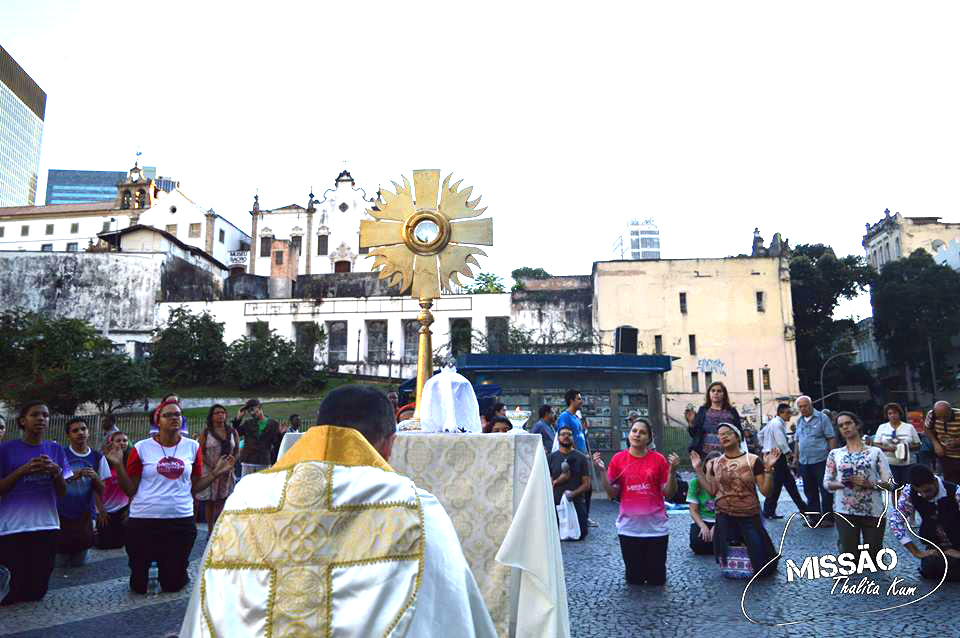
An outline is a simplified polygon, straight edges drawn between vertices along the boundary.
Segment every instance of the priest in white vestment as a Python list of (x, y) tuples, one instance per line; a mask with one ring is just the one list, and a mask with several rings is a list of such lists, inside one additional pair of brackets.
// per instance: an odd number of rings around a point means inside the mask
[(311, 428), (270, 469), (246, 476), (228, 499), (209, 540), (180, 633), (180, 637), (375, 637), (384, 636), (489, 638), (497, 634), (463, 553), (451, 520), (435, 497), (394, 472), (387, 462), (396, 436), (392, 406), (381, 391), (365, 386), (343, 386), (330, 393), (318, 410), (318, 423), (330, 424)]

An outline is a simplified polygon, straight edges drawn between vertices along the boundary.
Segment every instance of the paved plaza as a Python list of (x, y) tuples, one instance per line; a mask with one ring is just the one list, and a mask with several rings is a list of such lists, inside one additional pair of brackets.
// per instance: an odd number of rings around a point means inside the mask
[[(711, 557), (694, 557), (687, 548), (689, 516), (684, 510), (670, 515), (671, 536), (668, 559), (668, 584), (664, 587), (625, 586), (615, 530), (616, 504), (596, 498), (591, 516), (600, 523), (586, 541), (563, 544), (573, 638), (653, 636), (697, 636), (749, 638), (755, 636), (837, 636), (841, 635), (939, 637), (956, 634), (956, 619), (960, 613), (960, 584), (945, 584), (929, 598), (899, 609), (871, 614), (855, 613), (893, 604), (887, 596), (830, 594), (831, 579), (787, 583), (783, 564), (776, 579), (751, 586), (744, 603), (749, 614), (762, 622), (804, 622), (780, 628), (749, 623), (740, 611), (745, 582), (721, 579)], [(22, 638), (57, 636), (76, 638), (115, 636), (160, 637), (179, 628), (188, 593), (131, 595), (127, 586), (128, 572), (124, 550), (93, 551), (91, 561), (86, 567), (54, 570), (49, 594), (43, 601), (0, 609), (0, 636)], [(835, 529), (811, 530), (794, 521), (787, 535), (784, 556), (802, 560), (803, 556), (835, 553)], [(903, 584), (917, 585), (920, 595), (931, 587), (916, 576), (917, 561), (901, 550), (895, 573), (873, 577), (885, 594), (893, 577), (904, 578)], [(208, 535), (202, 525), (190, 564), (194, 574)], [(775, 544), (779, 543), (787, 519), (768, 525)], [(781, 514), (793, 511), (785, 499), (780, 506)], [(888, 531), (887, 546), (899, 547)]]

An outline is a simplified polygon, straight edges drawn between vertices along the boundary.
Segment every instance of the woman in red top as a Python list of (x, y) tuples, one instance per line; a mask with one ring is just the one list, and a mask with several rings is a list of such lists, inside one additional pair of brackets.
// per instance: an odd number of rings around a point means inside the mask
[(119, 485), (131, 500), (126, 525), (126, 549), (131, 570), (130, 585), (132, 591), (142, 594), (147, 592), (149, 567), (154, 560), (158, 566), (158, 579), (163, 590), (169, 592), (180, 591), (188, 582), (187, 570), (189, 555), (196, 537), (193, 495), (210, 486), (216, 478), (232, 470), (234, 462), (233, 456), (222, 456), (213, 471), (207, 474), (203, 472), (202, 454), (198, 441), (180, 435), (182, 413), (176, 401), (165, 401), (159, 408), (158, 433), (137, 443), (130, 452), (125, 467), (120, 447), (113, 442), (105, 448), (105, 454), (111, 467), (116, 470)]
[[(656, 451), (647, 449), (652, 442), (652, 430), (649, 422), (639, 418), (632, 424), (628, 439), (630, 447), (613, 455), (607, 472), (600, 472), (608, 498), (620, 500), (620, 513), (616, 522), (628, 584), (663, 585), (666, 580), (666, 557), (668, 542), (668, 521), (663, 500), (672, 496), (676, 490), (675, 470), (680, 458), (675, 454), (670, 454), (669, 461)], [(593, 461), (601, 471), (606, 467), (598, 452), (593, 454)]]

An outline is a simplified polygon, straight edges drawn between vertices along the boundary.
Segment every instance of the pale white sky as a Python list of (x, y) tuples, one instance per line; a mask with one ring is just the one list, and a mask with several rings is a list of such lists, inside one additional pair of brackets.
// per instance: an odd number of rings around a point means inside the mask
[[(48, 168), (124, 170), (141, 148), (144, 163), (180, 180), (183, 192), (247, 229), (254, 191), (268, 209), (306, 200), (311, 184), (319, 196), (345, 167), (369, 193), (416, 168), (439, 168), (473, 185), (495, 221), (495, 246), (481, 265), (505, 278), (519, 265), (541, 266), (554, 274), (588, 274), (592, 261), (611, 258), (611, 245), (628, 217), (654, 218), (661, 228), (664, 258), (719, 257), (748, 251), (755, 225), (767, 240), (778, 230), (794, 244), (825, 241), (841, 254), (860, 253), (864, 223), (877, 221), (885, 210), (957, 220), (960, 125), (957, 79), (960, 5), (949, 2), (697, 2), (581, 3), (341, 2), (305, 3), (179, 2), (72, 2), (4, 0), (0, 8), (0, 42), (48, 94), (41, 164), (41, 198)], [(866, 315), (870, 304), (860, 301), (844, 308)]]

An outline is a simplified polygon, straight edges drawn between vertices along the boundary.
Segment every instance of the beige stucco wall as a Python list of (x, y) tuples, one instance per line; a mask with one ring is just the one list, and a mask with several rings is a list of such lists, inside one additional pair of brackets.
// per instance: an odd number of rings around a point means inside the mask
[[(778, 397), (795, 397), (799, 392), (788, 264), (776, 257), (598, 262), (594, 267), (594, 327), (600, 332), (605, 344), (612, 348), (617, 326), (631, 326), (638, 329), (638, 353), (655, 353), (655, 335), (662, 335), (663, 353), (677, 357), (665, 381), (665, 412), (673, 425), (682, 422), (687, 403), (702, 404), (706, 384), (705, 373), (710, 370), (713, 381), (722, 381), (727, 385), (733, 404), (745, 416), (755, 415), (754, 398), (759, 398), (762, 385), (760, 367), (769, 366), (771, 387), (763, 390), (763, 411), (768, 417), (774, 413)], [(692, 393), (691, 372), (698, 372), (700, 392)], [(748, 391), (747, 369), (754, 369), (755, 391)], [(764, 292), (764, 312), (757, 311), (756, 296), (757, 291)], [(680, 292), (686, 293), (687, 313), (681, 313), (679, 299)], [(696, 335), (696, 355), (689, 354), (689, 335)]]

